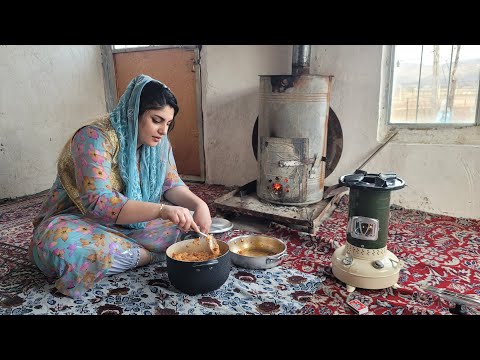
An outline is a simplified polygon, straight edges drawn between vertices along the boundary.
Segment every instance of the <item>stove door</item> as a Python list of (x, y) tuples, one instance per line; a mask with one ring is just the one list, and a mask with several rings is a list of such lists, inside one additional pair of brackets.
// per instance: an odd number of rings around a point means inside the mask
[(311, 159), (307, 159), (308, 153), (308, 138), (287, 138), (265, 137), (261, 136), (260, 144), (259, 172), (257, 182), (257, 195), (264, 200), (277, 203), (293, 204), (305, 202), (307, 195), (307, 178), (308, 170), (313, 162)]

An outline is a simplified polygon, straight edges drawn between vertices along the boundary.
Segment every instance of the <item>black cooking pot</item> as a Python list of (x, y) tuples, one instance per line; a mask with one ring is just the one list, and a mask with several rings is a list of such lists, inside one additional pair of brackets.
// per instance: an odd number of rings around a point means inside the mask
[(202, 239), (190, 239), (178, 242), (167, 248), (166, 252), (167, 258), (167, 273), (170, 281), (173, 286), (180, 291), (189, 295), (193, 295), (205, 293), (218, 289), (225, 283), (230, 273), (231, 265), (229, 246), (222, 241), (218, 241), (220, 252), (220, 256), (211, 260), (194, 262), (189, 262), (177, 260), (172, 258), (173, 253), (209, 251), (208, 242)]

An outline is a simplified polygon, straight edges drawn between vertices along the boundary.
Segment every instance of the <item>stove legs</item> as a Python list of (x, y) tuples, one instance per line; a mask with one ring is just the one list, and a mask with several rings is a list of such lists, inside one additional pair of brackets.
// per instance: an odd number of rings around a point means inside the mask
[[(351, 285), (346, 284), (346, 288), (347, 292), (352, 293), (354, 290), (355, 292), (356, 287)], [(395, 284), (391, 286), (394, 289), (399, 289), (401, 286), (396, 283)]]
[(403, 263), (391, 252), (386, 249), (386, 247), (378, 249), (368, 249), (356, 247), (348, 243), (336, 249), (332, 257), (332, 272), (335, 277), (346, 285), (346, 289), (349, 293), (354, 291), (355, 288), (370, 289), (383, 289), (391, 287), (398, 290), (399, 273)]
[(357, 288), (355, 287), (350, 285), (346, 285), (346, 288), (347, 292), (351, 293), (352, 292)]

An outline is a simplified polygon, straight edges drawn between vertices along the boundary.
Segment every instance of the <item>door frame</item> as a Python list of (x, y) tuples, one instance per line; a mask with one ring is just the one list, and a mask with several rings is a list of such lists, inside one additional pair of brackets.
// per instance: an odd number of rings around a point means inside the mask
[(115, 67), (114, 65), (113, 54), (118, 52), (146, 51), (177, 48), (194, 51), (194, 63), (192, 64), (195, 71), (196, 110), (197, 118), (197, 126), (199, 134), (199, 148), (200, 176), (188, 175), (179, 174), (182, 180), (198, 182), (205, 182), (205, 162), (204, 139), (202, 100), (201, 73), (201, 56), (200, 58), (201, 45), (152, 45), (145, 47), (129, 48), (113, 50), (113, 45), (100, 45), (102, 62), (105, 97), (107, 112), (111, 112), (118, 102), (116, 87)]

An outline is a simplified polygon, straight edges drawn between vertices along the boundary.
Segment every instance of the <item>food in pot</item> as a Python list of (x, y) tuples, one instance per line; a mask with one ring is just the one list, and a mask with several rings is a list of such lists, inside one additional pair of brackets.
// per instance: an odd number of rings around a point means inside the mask
[[(210, 234), (206, 240), (208, 241), (210, 246), (210, 251), (186, 251), (178, 253), (172, 253), (172, 258), (176, 260), (190, 262), (207, 261), (216, 258), (220, 255), (220, 250), (219, 246), (217, 242)], [(198, 238), (193, 241), (193, 245), (198, 245), (200, 240)]]
[(218, 256), (216, 256), (210, 252), (200, 251), (202, 252), (191, 252), (173, 253), (172, 256), (173, 259), (181, 261), (194, 262), (210, 260), (215, 258)]

